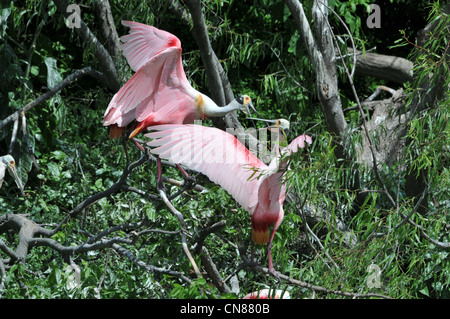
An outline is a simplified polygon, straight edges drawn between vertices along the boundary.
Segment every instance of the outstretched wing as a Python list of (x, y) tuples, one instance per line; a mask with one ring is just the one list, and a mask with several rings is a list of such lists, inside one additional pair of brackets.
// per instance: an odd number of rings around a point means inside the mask
[(178, 163), (186, 166), (192, 170), (200, 172), (207, 176), (210, 180), (219, 185), (232, 195), (237, 202), (246, 210), (252, 214), (258, 202), (258, 191), (261, 180), (256, 178), (259, 174), (255, 169), (264, 170), (267, 166), (263, 163), (232, 135), (216, 128), (206, 127), (199, 125), (160, 125), (148, 128), (152, 131), (144, 136), (154, 139), (146, 144), (152, 148), (151, 152), (156, 155), (173, 163)]
[[(124, 53), (133, 69), (138, 70), (130, 79), (114, 96), (105, 112), (103, 123), (104, 127), (115, 123), (122, 128), (134, 120), (141, 122), (151, 116), (154, 123), (163, 122), (167, 117), (174, 123), (182, 123), (187, 114), (195, 111), (193, 108), (195, 96), (183, 70), (181, 56), (181, 47), (178, 39), (169, 33), (150, 26), (132, 22), (127, 22), (123, 24), (131, 26), (130, 34), (125, 37)], [(169, 114), (176, 114), (170, 118)]]
[(122, 36), (121, 39), (123, 43), (122, 46), (123, 53), (132, 69), (136, 72), (143, 66), (153, 57), (159, 53), (169, 48), (174, 47), (181, 48), (181, 43), (179, 39), (171, 33), (158, 29), (155, 27), (131, 21), (122, 21), (122, 24), (130, 28), (129, 34)]
[(310, 136), (306, 135), (301, 135), (299, 136), (293, 140), (291, 142), (283, 151), (288, 151), (292, 153), (296, 153), (298, 150), (298, 148), (303, 148), (305, 147), (305, 143), (312, 144), (312, 140)]
[(301, 135), (296, 138), (286, 147), (281, 150), (282, 156), (273, 158), (266, 171), (267, 171), (266, 178), (261, 185), (259, 193), (260, 201), (268, 200), (265, 204), (273, 210), (279, 210), (278, 206), (281, 205), (284, 201), (286, 193), (286, 183), (283, 181), (284, 169), (279, 170), (284, 166), (286, 160), (283, 156), (287, 156), (297, 152), (299, 148), (304, 148), (306, 144), (305, 143), (311, 144), (312, 140), (310, 136), (306, 135)]

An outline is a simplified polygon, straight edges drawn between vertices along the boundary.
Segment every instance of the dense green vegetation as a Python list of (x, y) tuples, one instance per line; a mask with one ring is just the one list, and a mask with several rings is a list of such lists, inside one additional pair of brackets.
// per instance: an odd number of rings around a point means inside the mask
[[(435, 99), (408, 118), (402, 160), (391, 165), (380, 163), (377, 170), (359, 165), (355, 151), (365, 131), (359, 129), (363, 120), (357, 109), (345, 113), (349, 130), (346, 148), (351, 155), (346, 160), (336, 157), (333, 140), (318, 100), (314, 73), (302, 38), (284, 1), (272, 0), (239, 1), (231, 0), (203, 1), (203, 10), (212, 46), (227, 74), (234, 93), (250, 95), (260, 114), (267, 119), (286, 118), (291, 122), (290, 139), (306, 132), (313, 138), (313, 145), (295, 156), (286, 180), (295, 197), (284, 204), (285, 218), (275, 237), (273, 251), (275, 269), (290, 278), (328, 289), (364, 295), (371, 293), (396, 298), (450, 298), (449, 231), (450, 227), (449, 116), (449, 19), (441, 4), (406, 0), (377, 1), (382, 11), (382, 29), (366, 28), (367, 7), (372, 1), (329, 1), (328, 5), (346, 22), (359, 49), (377, 48), (375, 52), (407, 58), (414, 63), (414, 81), (402, 85), (371, 77), (354, 77), (355, 86), (360, 100), (369, 97), (380, 84), (390, 86), (396, 90), (404, 87), (404, 111), (426, 96), (419, 92), (424, 86), (427, 93), (442, 86)], [(19, 244), (17, 234), (0, 223), (0, 297), (9, 298), (239, 298), (256, 289), (270, 287), (288, 290), (293, 298), (341, 298), (341, 294), (312, 289), (253, 270), (243, 263), (238, 247), (245, 246), (249, 257), (251, 236), (250, 217), (226, 192), (203, 176), (197, 176), (197, 183), (206, 190), (187, 189), (170, 201), (184, 216), (188, 231), (188, 244), (198, 265), (205, 266), (203, 246), (207, 250), (221, 277), (231, 287), (230, 278), (238, 279), (240, 291), (223, 293), (207, 274), (197, 279), (181, 246), (179, 221), (159, 198), (156, 189), (156, 162), (141, 162), (127, 177), (126, 184), (134, 189), (121, 189), (74, 213), (74, 209), (89, 197), (109, 189), (123, 176), (127, 162), (122, 143), (108, 138), (108, 129), (102, 126), (104, 111), (115, 92), (93, 77), (82, 75), (50, 98), (26, 111), (26, 127), (19, 117), (17, 138), (13, 144), (14, 122), (0, 128), (0, 155), (13, 153), (27, 194), (24, 199), (8, 175), (0, 191), (0, 215), (25, 213), (28, 219), (48, 229), (59, 228), (50, 238), (64, 247), (82, 247), (92, 243), (97, 235), (112, 243), (67, 254), (51, 245), (36, 245), (29, 250), (25, 260), (11, 262), (7, 249), (14, 249)], [(54, 1), (2, 1), (0, 11), (0, 122), (46, 92), (75, 71), (88, 66), (103, 71), (92, 44), (83, 41), (74, 29), (68, 28)], [(128, 33), (119, 20), (130, 20), (150, 24), (175, 34), (182, 41), (185, 72), (194, 87), (207, 94), (210, 90), (198, 48), (189, 28), (174, 12), (168, 1), (110, 1), (112, 15), (119, 35)], [(105, 41), (96, 9), (97, 1), (87, 0), (80, 6), (82, 19), (104, 45)], [(426, 211), (419, 213), (415, 205), (422, 192), (414, 197), (407, 191), (410, 172), (423, 178), (427, 186)], [(338, 79), (343, 109), (357, 105), (350, 84), (341, 64), (338, 68)], [(337, 17), (330, 13), (329, 21), (342, 48), (349, 46), (349, 38)], [(416, 46), (416, 33), (434, 20), (440, 25), (423, 46)], [(133, 74), (120, 56), (116, 61), (121, 85)], [(131, 162), (141, 159), (142, 152), (129, 142), (128, 150)], [(179, 170), (165, 165), (163, 170), (166, 177), (182, 180)], [(257, 262), (267, 267), (266, 248), (256, 247)], [(199, 241), (203, 230), (222, 221), (223, 225)], [(239, 115), (243, 127), (263, 126)], [(312, 1), (303, 1), (304, 10), (311, 21)], [(322, 219), (307, 217), (308, 211), (326, 212)], [(166, 183), (169, 195), (178, 193), (181, 187)], [(77, 286), (72, 265), (79, 266), (81, 283)], [(354, 190), (355, 179), (359, 179), (360, 189)], [(112, 242), (127, 250), (124, 254)], [(423, 86), (424, 78), (432, 85)], [(386, 92), (379, 99), (391, 97)]]

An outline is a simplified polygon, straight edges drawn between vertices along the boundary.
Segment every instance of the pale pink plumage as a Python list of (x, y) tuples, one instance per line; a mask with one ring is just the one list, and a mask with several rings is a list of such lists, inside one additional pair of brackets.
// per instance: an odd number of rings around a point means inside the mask
[(288, 291), (269, 289), (260, 289), (262, 290), (255, 291), (244, 296), (242, 299), (290, 299), (290, 294)]
[(123, 26), (130, 27), (129, 34), (122, 36), (121, 39), (123, 43), (122, 47), (123, 53), (132, 69), (136, 72), (150, 60), (154, 56), (170, 47), (176, 47), (181, 49), (181, 42), (177, 37), (170, 33), (156, 28), (152, 26), (130, 21), (122, 21)]
[[(144, 136), (154, 139), (146, 144), (152, 148), (152, 153), (171, 162), (185, 165), (191, 169), (202, 173), (215, 183), (219, 185), (232, 195), (239, 204), (250, 213), (252, 225), (252, 238), (255, 243), (262, 244), (269, 242), (269, 269), (273, 271), (270, 247), (275, 233), (284, 217), (283, 204), (285, 198), (286, 186), (281, 180), (283, 173), (279, 166), (285, 163), (280, 161), (280, 157), (274, 158), (268, 166), (262, 162), (232, 135), (216, 128), (205, 127), (200, 125), (160, 125), (149, 128), (153, 131)], [(304, 147), (305, 142), (311, 144), (311, 138), (306, 135), (301, 135), (292, 141), (287, 148), (281, 150), (281, 154), (295, 152)], [(273, 224), (272, 233), (269, 240), (268, 229)]]
[(141, 132), (148, 126), (163, 124), (182, 124), (193, 123), (195, 119), (202, 119), (209, 116), (222, 116), (247, 104), (252, 108), (251, 99), (247, 96), (242, 96), (244, 102), (233, 101), (225, 107), (220, 107), (207, 96), (194, 89), (187, 79), (182, 65), (181, 42), (177, 37), (167, 32), (148, 25), (122, 20), (122, 24), (130, 28), (129, 34), (121, 37), (123, 53), (132, 69), (136, 72), (124, 86), (116, 93), (106, 109), (103, 121), (103, 126), (111, 126), (110, 137), (115, 138), (120, 137), (124, 128), (133, 121), (139, 122), (136, 129), (130, 134), (130, 138)]
[(168, 123), (178, 124), (185, 123), (191, 123), (201, 116), (194, 106), (198, 92), (192, 88), (186, 77), (182, 66), (181, 53), (181, 43), (174, 35), (154, 27), (134, 22), (122, 21), (124, 25), (130, 27), (130, 33), (122, 37), (123, 45), (123, 52), (130, 65), (136, 72), (130, 79), (114, 96), (105, 112), (103, 126), (116, 125), (123, 128), (135, 120), (142, 124), (142, 130), (147, 126)]

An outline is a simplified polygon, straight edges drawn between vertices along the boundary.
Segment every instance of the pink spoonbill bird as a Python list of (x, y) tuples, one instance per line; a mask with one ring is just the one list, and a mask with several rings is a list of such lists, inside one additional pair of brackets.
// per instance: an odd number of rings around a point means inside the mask
[(260, 289), (262, 290), (255, 291), (244, 296), (243, 299), (290, 299), (290, 293), (287, 291), (271, 289)]
[(129, 34), (121, 36), (123, 53), (132, 69), (136, 72), (129, 80), (114, 96), (104, 113), (103, 126), (110, 126), (109, 137), (114, 138), (119, 138), (128, 124), (135, 122), (136, 124), (128, 138), (131, 138), (144, 131), (147, 127), (162, 124), (191, 124), (197, 119), (204, 119), (208, 117), (221, 117), (234, 110), (242, 110), (248, 114), (250, 108), (257, 113), (252, 104), (250, 97), (246, 95), (239, 96), (226, 106), (220, 107), (209, 97), (193, 88), (186, 77), (182, 64), (182, 50), (180, 40), (172, 34), (152, 26), (130, 21), (122, 21), (123, 25), (130, 28)]
[[(206, 127), (199, 125), (161, 125), (148, 128), (152, 132), (144, 135), (153, 140), (147, 143), (152, 153), (173, 163), (179, 163), (205, 175), (213, 182), (225, 189), (251, 216), (252, 238), (252, 253), (254, 244), (268, 244), (269, 271), (275, 275), (272, 259), (271, 248), (274, 236), (284, 217), (283, 205), (285, 198), (286, 186), (281, 179), (288, 166), (288, 157), (300, 148), (304, 148), (306, 143), (312, 144), (311, 137), (304, 135), (298, 136), (287, 147), (281, 148), (279, 154), (272, 159), (269, 165), (265, 164), (246, 148), (235, 136), (216, 128)], [(269, 236), (269, 225), (273, 225), (270, 237)]]

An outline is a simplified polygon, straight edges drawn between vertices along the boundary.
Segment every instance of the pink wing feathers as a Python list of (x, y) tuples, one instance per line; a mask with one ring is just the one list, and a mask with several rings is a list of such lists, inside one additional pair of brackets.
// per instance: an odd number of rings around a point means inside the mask
[(194, 106), (195, 92), (187, 80), (182, 66), (180, 41), (174, 35), (156, 28), (138, 23), (123, 21), (124, 25), (131, 27), (130, 34), (122, 37), (124, 54), (132, 68), (137, 71), (130, 79), (114, 96), (105, 112), (103, 123), (105, 127), (116, 123), (120, 127), (124, 127), (134, 120), (141, 122), (146, 121), (145, 126), (161, 123), (183, 123), (187, 119), (192, 122), (197, 115)]
[(152, 26), (130, 21), (122, 21), (122, 24), (130, 28), (129, 34), (122, 36), (121, 39), (123, 43), (122, 47), (123, 53), (132, 69), (136, 72), (150, 60), (154, 56), (166, 49), (170, 47), (177, 47), (181, 49), (181, 42), (177, 37), (170, 33), (156, 28)]
[(254, 173), (254, 169), (264, 169), (268, 166), (263, 163), (232, 135), (219, 129), (197, 125), (160, 125), (149, 128), (154, 132), (144, 135), (155, 140), (146, 143), (152, 148), (152, 153), (171, 162), (185, 165), (191, 169), (205, 174), (210, 180), (219, 185), (232, 195), (239, 204), (251, 214), (258, 203), (258, 192), (261, 179), (257, 179), (259, 172)]
[[(269, 192), (270, 204), (270, 208), (273, 210), (277, 209), (276, 205), (282, 205), (285, 199), (286, 188), (286, 184), (283, 180), (283, 172), (278, 170), (282, 165), (277, 161), (281, 160), (279, 158), (273, 159), (269, 166), (269, 170), (277, 171), (271, 175), (267, 179)], [(288, 153), (288, 155), (298, 152), (298, 148), (305, 148), (305, 143), (311, 144), (312, 140), (310, 136), (306, 135), (301, 135), (296, 138), (285, 148), (281, 150), (282, 154)]]
[(290, 293), (287, 291), (271, 289), (263, 289), (261, 290), (252, 292), (243, 297), (243, 299), (290, 299)]
[[(239, 204), (252, 215), (258, 202), (271, 210), (278, 211), (284, 201), (286, 187), (281, 179), (284, 172), (278, 171), (279, 165), (279, 157), (273, 159), (269, 166), (265, 165), (240, 142), (234, 136), (216, 128), (206, 127), (199, 125), (168, 125), (151, 126), (152, 132), (144, 136), (154, 139), (146, 144), (152, 148), (151, 152), (156, 155), (173, 163), (179, 163), (204, 174), (212, 181), (219, 185), (232, 195)], [(311, 144), (311, 138), (305, 134), (293, 140), (286, 149), (296, 153), (299, 147), (303, 148), (306, 142)]]
[(306, 135), (301, 135), (299, 136), (293, 140), (291, 142), (287, 147), (282, 150), (282, 152), (286, 151), (290, 151), (290, 153), (294, 153), (298, 151), (298, 148), (304, 148), (305, 146), (305, 142), (309, 144), (312, 144), (312, 140), (310, 136)]

